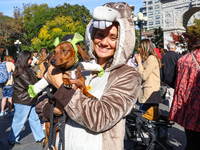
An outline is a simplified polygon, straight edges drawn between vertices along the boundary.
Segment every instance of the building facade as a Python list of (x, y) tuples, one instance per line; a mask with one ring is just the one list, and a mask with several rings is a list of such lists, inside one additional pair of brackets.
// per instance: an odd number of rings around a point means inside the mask
[[(160, 26), (162, 29), (163, 27), (163, 19), (162, 2), (161, 4), (160, 0), (143, 0), (144, 5), (143, 3), (143, 5), (141, 9), (140, 7), (140, 12), (142, 12), (144, 16), (146, 16), (148, 19), (146, 26), (142, 27), (145, 28), (147, 29), (145, 30), (153, 30), (154, 28), (158, 28)], [(196, 13), (192, 16), (188, 22), (188, 26), (191, 25), (193, 25), (194, 19), (196, 18), (200, 19), (200, 12), (198, 12)]]

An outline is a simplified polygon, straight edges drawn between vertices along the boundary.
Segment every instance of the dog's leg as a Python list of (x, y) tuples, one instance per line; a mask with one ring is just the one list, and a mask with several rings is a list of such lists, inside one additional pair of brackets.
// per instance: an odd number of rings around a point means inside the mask
[(65, 87), (69, 89), (71, 89), (72, 88), (72, 84), (69, 79), (65, 78), (63, 78), (63, 82)]
[(82, 93), (87, 96), (87, 97), (93, 99), (91, 100), (95, 100), (97, 98), (91, 94), (87, 91), (87, 89), (85, 85), (85, 81), (83, 77), (81, 77), (80, 80), (84, 85), (85, 86), (81, 88)]
[(45, 122), (46, 134), (45, 140), (43, 144), (43, 149), (45, 147), (48, 141), (49, 131), (50, 126), (50, 122)]

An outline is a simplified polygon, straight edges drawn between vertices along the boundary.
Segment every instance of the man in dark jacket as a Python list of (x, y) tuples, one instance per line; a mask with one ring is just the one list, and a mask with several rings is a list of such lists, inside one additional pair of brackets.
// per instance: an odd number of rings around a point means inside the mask
[(160, 72), (161, 81), (166, 83), (168, 85), (167, 88), (167, 94), (169, 94), (168, 101), (169, 99), (169, 109), (170, 109), (173, 98), (174, 88), (174, 86), (176, 78), (176, 65), (178, 60), (181, 56), (181, 55), (175, 52), (176, 48), (176, 47), (175, 43), (171, 42), (169, 42), (167, 46), (168, 50), (167, 52), (161, 59), (163, 65), (162, 66)]

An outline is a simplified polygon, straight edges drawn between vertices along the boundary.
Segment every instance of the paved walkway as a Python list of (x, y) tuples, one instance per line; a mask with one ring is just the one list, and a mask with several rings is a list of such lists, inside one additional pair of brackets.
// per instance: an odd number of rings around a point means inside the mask
[[(35, 141), (32, 133), (28, 122), (25, 123), (25, 128), (24, 126), (20, 134), (21, 135), (20, 140), (21, 145), (17, 145), (13, 146), (8, 143), (7, 141), (8, 135), (11, 129), (12, 119), (14, 117), (0, 116), (0, 124), (1, 122), (0, 129), (0, 150), (41, 150), (43, 145), (41, 144), (43, 143), (36, 143)], [(2, 95), (1, 90), (0, 92), (0, 101), (1, 103)]]
[[(25, 125), (25, 126), (21, 132), (21, 136), (20, 141), (21, 145), (19, 147), (18, 145), (12, 146), (8, 144), (7, 140), (9, 132), (11, 128), (10, 128), (12, 121), (12, 117), (2, 116), (4, 117), (0, 117), (0, 124), (1, 122), (0, 129), (0, 150), (41, 150), (42, 148), (42, 143), (39, 144), (35, 142), (34, 138), (29, 125), (27, 121)], [(184, 131), (182, 127), (176, 124), (172, 126), (174, 127), (168, 129), (168, 141), (167, 143), (171, 146), (173, 146), (173, 150), (183, 150), (185, 147), (186, 141)], [(163, 104), (160, 105), (160, 106), (162, 113), (163, 114), (167, 115), (168, 113), (167, 106)], [(0, 101), (1, 103), (2, 95), (1, 90), (0, 92)]]

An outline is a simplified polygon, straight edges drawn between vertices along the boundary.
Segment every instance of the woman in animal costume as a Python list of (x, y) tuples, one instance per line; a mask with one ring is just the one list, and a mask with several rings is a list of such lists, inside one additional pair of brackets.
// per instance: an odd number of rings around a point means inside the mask
[[(66, 89), (63, 84), (61, 71), (57, 68), (50, 66), (45, 76), (48, 82), (54, 85), (58, 89), (53, 96), (56, 101), (57, 107), (63, 107), (65, 112), (69, 117), (65, 125), (65, 139), (64, 141), (65, 149), (70, 150), (74, 149), (87, 150), (107, 150), (109, 149), (120, 150), (124, 149), (123, 140), (124, 142), (125, 126), (125, 118), (130, 112), (137, 99), (140, 88), (141, 81), (141, 77), (138, 71), (126, 64), (133, 52), (135, 44), (135, 39), (134, 24), (132, 20), (133, 16), (133, 9), (125, 3), (108, 3), (102, 6), (95, 8), (93, 14), (93, 18), (88, 25), (86, 29), (86, 35), (85, 39), (86, 43), (86, 48), (90, 56), (90, 60), (100, 65), (104, 68), (104, 73), (102, 76), (98, 76), (97, 72), (85, 71), (82, 75), (85, 77), (89, 92), (97, 98), (94, 101), (81, 93), (80, 89), (76, 88), (83, 86), (76, 80), (71, 80), (73, 87), (72, 89)], [(39, 115), (43, 115), (43, 117), (48, 118), (50, 103), (45, 103), (41, 108)], [(60, 147), (58, 145), (60, 139), (56, 137), (56, 147)], [(51, 74), (53, 70), (55, 74)]]

